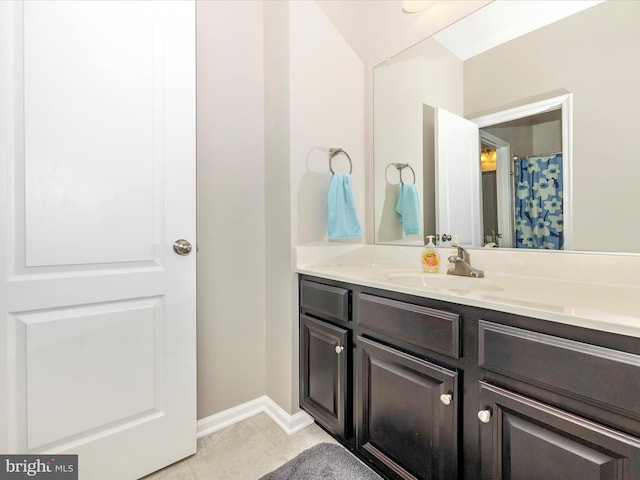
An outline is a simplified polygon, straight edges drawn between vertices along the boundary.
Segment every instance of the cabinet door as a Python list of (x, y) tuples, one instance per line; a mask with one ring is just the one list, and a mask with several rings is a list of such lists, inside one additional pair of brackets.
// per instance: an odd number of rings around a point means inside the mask
[(358, 336), (355, 350), (359, 350), (357, 407), (357, 447), (360, 452), (372, 460), (390, 476), (406, 479), (457, 479), (457, 414), (458, 408), (457, 373)]
[(481, 478), (488, 480), (547, 480), (552, 479), (575, 480), (632, 480), (640, 478), (640, 439), (608, 428), (585, 419), (509, 391), (481, 382), (480, 387), (480, 409), (483, 419), (480, 424)]
[(304, 315), (300, 316), (300, 406), (310, 414), (327, 429), (342, 438), (346, 438), (347, 394), (347, 379), (349, 363), (349, 331)]

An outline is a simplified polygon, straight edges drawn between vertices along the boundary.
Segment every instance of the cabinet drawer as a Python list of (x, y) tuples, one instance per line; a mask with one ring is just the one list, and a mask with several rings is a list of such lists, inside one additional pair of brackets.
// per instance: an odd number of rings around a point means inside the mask
[(452, 313), (389, 299), (360, 293), (357, 298), (358, 305), (357, 322), (359, 326), (391, 337), (398, 340), (426, 349), (441, 353), (454, 358), (460, 358), (460, 316)]
[(303, 308), (314, 311), (314, 312), (340, 320), (347, 321), (350, 319), (349, 311), (350, 291), (346, 289), (327, 285), (307, 280), (302, 280), (300, 288), (300, 303)]
[(640, 356), (548, 335), (480, 320), (479, 325), (479, 367), (516, 378), (571, 396), (587, 403), (604, 406), (634, 418), (640, 418)]

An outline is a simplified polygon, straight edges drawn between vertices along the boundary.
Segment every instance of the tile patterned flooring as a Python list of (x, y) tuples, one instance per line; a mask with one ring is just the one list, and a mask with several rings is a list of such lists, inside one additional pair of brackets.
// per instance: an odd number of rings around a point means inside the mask
[(324, 442), (337, 443), (332, 437), (315, 424), (311, 425), (292, 435), (287, 435), (264, 412), (199, 439), (196, 454), (148, 476), (143, 480), (256, 480), (293, 458), (299, 453), (316, 444)]

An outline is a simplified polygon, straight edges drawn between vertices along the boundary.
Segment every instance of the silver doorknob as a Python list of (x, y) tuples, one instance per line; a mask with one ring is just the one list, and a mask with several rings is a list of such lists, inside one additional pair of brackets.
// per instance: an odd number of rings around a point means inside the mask
[(173, 249), (176, 254), (184, 256), (189, 255), (192, 249), (192, 246), (190, 242), (184, 239), (180, 239), (175, 241), (173, 245)]
[(344, 346), (337, 345), (335, 348), (335, 352), (338, 354), (339, 354), (344, 350)]
[(491, 419), (491, 412), (488, 410), (483, 410), (478, 412), (478, 416), (479, 420), (483, 423), (489, 423)]
[(452, 394), (442, 394), (440, 397), (441, 402), (445, 405), (447, 406), (451, 404), (452, 398)]

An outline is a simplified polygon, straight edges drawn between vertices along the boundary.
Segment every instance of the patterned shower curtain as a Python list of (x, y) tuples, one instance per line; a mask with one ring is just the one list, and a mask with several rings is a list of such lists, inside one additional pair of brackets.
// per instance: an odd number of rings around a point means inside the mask
[(545, 156), (534, 156), (527, 158), (521, 158), (515, 161), (515, 182), (516, 186), (515, 213), (516, 248), (563, 249), (563, 209), (562, 154)]

